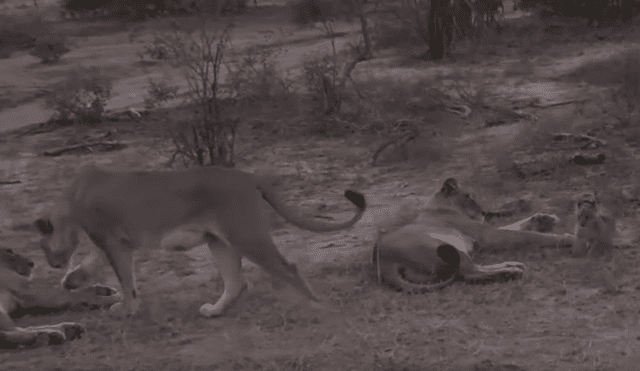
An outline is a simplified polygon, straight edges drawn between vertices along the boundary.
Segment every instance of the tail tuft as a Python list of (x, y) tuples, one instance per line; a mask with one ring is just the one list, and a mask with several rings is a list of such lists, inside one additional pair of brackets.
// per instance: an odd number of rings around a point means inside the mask
[(344, 194), (345, 197), (357, 207), (362, 210), (366, 208), (366, 204), (364, 195), (358, 192), (349, 190), (346, 190)]

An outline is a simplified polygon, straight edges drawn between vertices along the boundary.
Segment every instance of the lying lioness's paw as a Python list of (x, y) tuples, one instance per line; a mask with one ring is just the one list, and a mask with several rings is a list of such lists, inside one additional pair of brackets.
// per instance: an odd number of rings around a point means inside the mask
[(49, 339), (41, 343), (39, 343), (35, 346), (59, 345), (63, 343), (67, 340), (65, 333), (61, 331), (52, 329), (46, 330), (40, 330), (43, 332), (39, 332), (37, 336), (41, 340)]
[(0, 331), (0, 348), (5, 349), (13, 349), (21, 347), (27, 347), (32, 348), (53, 345), (58, 345), (64, 343), (66, 339), (65, 334), (61, 331), (49, 328), (17, 328), (11, 331)]
[(97, 284), (90, 286), (87, 290), (87, 291), (92, 292), (97, 296), (104, 296), (108, 297), (115, 296), (119, 296), (119, 294), (118, 290), (112, 287), (102, 285), (98, 284)]
[(59, 325), (63, 331), (66, 339), (68, 341), (79, 339), (86, 333), (86, 329), (83, 325), (79, 323), (70, 322), (66, 322)]
[(558, 244), (559, 247), (572, 247), (575, 242), (575, 237), (573, 234), (565, 233), (560, 236), (562, 237)]

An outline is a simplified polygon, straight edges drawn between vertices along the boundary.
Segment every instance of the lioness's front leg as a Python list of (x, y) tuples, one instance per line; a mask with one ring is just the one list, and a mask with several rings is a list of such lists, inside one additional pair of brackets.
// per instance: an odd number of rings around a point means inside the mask
[(519, 248), (532, 247), (571, 247), (575, 241), (575, 237), (571, 234), (551, 234), (527, 231), (517, 231), (498, 229), (486, 229), (477, 241), (481, 249), (490, 249), (495, 250)]
[(115, 237), (91, 233), (89, 236), (95, 244), (104, 252), (114, 271), (121, 285), (123, 299), (122, 304), (116, 303), (110, 308), (114, 311), (124, 310), (124, 314), (128, 316), (134, 315), (137, 311), (140, 305), (140, 301), (138, 297), (138, 293), (135, 281), (135, 275), (133, 263), (133, 247), (129, 244), (123, 244), (121, 240)]
[(475, 239), (480, 249), (499, 250), (528, 247), (571, 247), (575, 240), (575, 236), (571, 234), (555, 234), (541, 233), (529, 231), (523, 231), (500, 229), (469, 219), (456, 218), (453, 214), (444, 214), (441, 220), (447, 226), (455, 229)]

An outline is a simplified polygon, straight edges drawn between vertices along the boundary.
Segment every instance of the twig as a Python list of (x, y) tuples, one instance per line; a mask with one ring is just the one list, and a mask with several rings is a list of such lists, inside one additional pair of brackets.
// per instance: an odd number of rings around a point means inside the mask
[(18, 184), (22, 182), (19, 180), (11, 180), (7, 181), (0, 181), (0, 185), (5, 185)]
[(570, 100), (564, 101), (545, 104), (532, 103), (530, 106), (538, 108), (546, 108), (576, 103), (584, 103), (588, 101), (590, 99), (584, 99), (580, 100)]
[(372, 166), (376, 166), (379, 156), (386, 148), (395, 144), (400, 146), (403, 148), (403, 152), (404, 160), (408, 160), (408, 156), (407, 156), (405, 147), (408, 142), (416, 139), (420, 134), (416, 131), (412, 131), (400, 136), (394, 138), (384, 143), (375, 151), (373, 155)]
[(85, 143), (69, 146), (47, 151), (42, 152), (41, 155), (45, 156), (56, 157), (68, 152), (80, 149), (86, 149), (93, 152), (92, 147), (100, 146), (105, 147), (105, 151), (117, 150), (125, 147), (126, 145), (122, 143), (118, 142), (95, 142), (93, 143)]

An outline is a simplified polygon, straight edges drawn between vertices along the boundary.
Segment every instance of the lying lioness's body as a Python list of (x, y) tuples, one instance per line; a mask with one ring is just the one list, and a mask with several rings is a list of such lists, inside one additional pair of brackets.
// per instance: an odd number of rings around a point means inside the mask
[(34, 284), (29, 279), (33, 265), (32, 261), (22, 255), (15, 253), (10, 249), (0, 247), (0, 349), (15, 348), (19, 346), (36, 346), (57, 344), (78, 338), (86, 331), (80, 323), (66, 322), (53, 325), (37, 326), (22, 328), (16, 326), (12, 319), (26, 314), (37, 315), (61, 312), (77, 305), (89, 307), (108, 307), (120, 300), (117, 291), (105, 286), (93, 286), (81, 291), (71, 292), (41, 284)]
[[(112, 172), (91, 167), (81, 171), (48, 218), (36, 220), (35, 224), (43, 235), (41, 245), (51, 266), (58, 268), (65, 266), (78, 245), (78, 231), (84, 230), (96, 246), (104, 252), (122, 285), (123, 302), (128, 314), (134, 314), (139, 304), (133, 268), (133, 251), (138, 248), (159, 248), (162, 238), (184, 230), (189, 236), (198, 235), (199, 239), (190, 241), (188, 248), (207, 242), (224, 282), (224, 292), (215, 304), (203, 304), (199, 312), (206, 316), (220, 316), (235, 301), (247, 286), (241, 271), (241, 257), (246, 257), (272, 274), (286, 281), (312, 301), (319, 301), (307, 284), (299, 275), (295, 265), (287, 262), (274, 244), (269, 234), (268, 221), (260, 208), (261, 196), (289, 222), (301, 228), (319, 232), (335, 231), (350, 227), (360, 219), (365, 209), (364, 196), (352, 191), (346, 191), (345, 196), (357, 206), (357, 212), (351, 220), (341, 223), (328, 223), (305, 218), (299, 211), (284, 204), (266, 181), (256, 176), (236, 170), (214, 167), (199, 168), (173, 172)], [(95, 253), (66, 275), (63, 283), (66, 288), (76, 288), (86, 280), (100, 262)]]
[[(502, 273), (511, 274), (522, 268), (522, 263), (509, 262), (494, 266), (496, 269), (485, 271), (479, 266), (474, 266), (469, 258), (459, 254), (467, 254), (474, 250), (501, 250), (531, 247), (539, 247), (572, 246), (575, 237), (570, 234), (561, 235), (537, 232), (550, 230), (558, 217), (544, 214), (538, 214), (511, 225), (499, 228), (483, 223), (484, 216), (488, 214), (479, 206), (470, 193), (460, 188), (456, 180), (450, 177), (444, 183), (441, 189), (434, 193), (417, 219), (409, 224), (382, 234), (374, 247), (373, 260), (378, 267), (380, 278), (392, 286), (405, 291), (433, 291), (450, 283), (458, 276), (467, 276), (481, 281), (484, 275), (494, 277)], [(490, 213), (495, 217), (499, 213)]]

